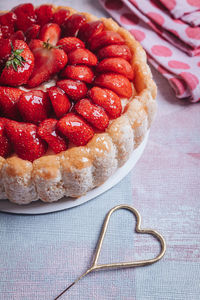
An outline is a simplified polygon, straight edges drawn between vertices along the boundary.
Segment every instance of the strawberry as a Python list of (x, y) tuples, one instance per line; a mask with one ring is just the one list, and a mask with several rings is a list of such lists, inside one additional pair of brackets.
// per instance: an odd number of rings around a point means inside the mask
[(116, 44), (119, 45), (125, 44), (125, 42), (123, 38), (116, 32), (112, 31), (102, 31), (102, 32), (96, 35), (92, 38), (91, 37), (90, 44), (90, 49), (93, 51), (95, 51), (105, 46)]
[(76, 112), (89, 122), (91, 124), (95, 127), (100, 130), (105, 130), (107, 127), (109, 123), (109, 119), (106, 113), (101, 107), (97, 106), (87, 99), (82, 99), (76, 103), (75, 108)]
[(53, 23), (55, 23), (59, 25), (60, 26), (66, 21), (69, 16), (70, 12), (69, 10), (63, 9), (59, 9), (58, 11), (54, 13), (53, 18)]
[(84, 82), (76, 81), (68, 79), (66, 79), (57, 82), (57, 86), (61, 88), (65, 92), (68, 97), (74, 101), (76, 101), (86, 96), (88, 90), (86, 85)]
[(25, 160), (28, 160), (32, 162), (36, 159), (42, 156), (46, 153), (47, 147), (46, 142), (44, 141), (38, 136), (37, 131), (37, 126), (33, 124), (27, 123), (20, 123), (15, 121), (9, 120), (10, 121), (6, 123), (5, 127), (5, 131), (7, 136), (13, 147), (16, 154), (21, 158)]
[(130, 80), (133, 80), (134, 75), (132, 67), (129, 62), (122, 58), (106, 58), (100, 62), (96, 69), (96, 71), (100, 73), (104, 73), (109, 72), (118, 73), (125, 76), (126, 77)]
[(53, 75), (60, 71), (66, 65), (67, 61), (67, 56), (63, 50), (57, 48), (46, 42), (43, 42), (39, 40), (31, 40), (30, 44), (29, 45), (31, 50), (32, 50), (35, 60), (35, 64), (34, 69), (29, 80), (27, 84), (29, 88), (35, 87), (39, 85), (45, 81), (49, 80), (51, 77)]
[(75, 37), (66, 37), (62, 39), (58, 42), (57, 46), (63, 46), (61, 47), (67, 54), (72, 51), (79, 48), (85, 48), (85, 44), (79, 39)]
[(24, 121), (32, 123), (37, 124), (47, 118), (51, 110), (51, 105), (48, 96), (48, 94), (40, 90), (32, 90), (34, 91), (25, 92), (22, 94), (18, 102), (18, 108)]
[(33, 4), (29, 3), (26, 3), (19, 5), (11, 10), (13, 12), (16, 14), (17, 18), (15, 25), (17, 29), (17, 30), (21, 30), (24, 32), (31, 26), (36, 23), (36, 17), (34, 8)]
[(63, 23), (62, 27), (62, 31), (64, 36), (76, 36), (77, 33), (80, 28), (86, 21), (86, 19), (84, 15), (78, 14), (73, 14)]
[(122, 108), (121, 101), (117, 94), (116, 94), (112, 91), (108, 89), (103, 89), (98, 87), (94, 87), (89, 91), (88, 95), (92, 100), (94, 103), (102, 107), (108, 113), (110, 117), (114, 118), (118, 118), (121, 114), (122, 112)]
[(0, 39), (0, 64), (1, 64), (3, 68), (4, 66), (4, 65), (8, 59), (10, 55), (10, 54), (12, 51), (11, 40), (9, 39), (2, 39), (4, 38)]
[(23, 31), (19, 30), (17, 31), (13, 34), (10, 36), (10, 38), (12, 41), (17, 40), (21, 40), (25, 41), (25, 39), (26, 39), (24, 34)]
[(102, 21), (91, 21), (93, 22), (88, 22), (82, 25), (78, 33), (78, 37), (85, 42), (86, 42), (91, 38), (98, 34), (104, 30), (104, 26)]
[(68, 59), (70, 64), (74, 65), (75, 64), (82, 64), (90, 66), (96, 66), (98, 61), (96, 56), (90, 51), (87, 49), (76, 49), (68, 54)]
[(37, 16), (37, 23), (42, 26), (52, 21), (53, 17), (53, 6), (51, 5), (43, 5), (39, 6), (39, 7), (35, 9), (35, 12)]
[(65, 138), (61, 137), (61, 135), (59, 135), (57, 128), (56, 130), (57, 120), (55, 119), (47, 119), (40, 123), (40, 124), (37, 132), (40, 137), (48, 143), (48, 144), (51, 148), (56, 154), (61, 152), (67, 150), (68, 146), (68, 144)]
[(93, 137), (94, 133), (93, 129), (79, 116), (73, 113), (68, 113), (68, 114), (58, 121), (57, 126), (58, 130), (65, 136), (74, 144), (77, 146), (82, 146), (87, 144), (89, 140)]
[(45, 42), (47, 42), (54, 46), (56, 45), (60, 37), (61, 31), (60, 26), (55, 23), (46, 23), (42, 28), (39, 35), (39, 39)]
[(110, 89), (120, 96), (123, 97), (130, 98), (132, 95), (132, 86), (129, 80), (124, 76), (120, 74), (112, 73), (105, 73), (107, 74), (102, 74), (96, 77), (94, 84), (98, 86)]
[(38, 38), (38, 37), (41, 27), (40, 25), (35, 24), (33, 25), (27, 29), (27, 31), (25, 33), (26, 39), (28, 43), (32, 40), (30, 39), (34, 39)]
[(48, 92), (52, 105), (57, 118), (61, 118), (62, 117), (68, 112), (71, 107), (71, 103), (68, 98), (66, 94), (65, 94), (63, 90), (62, 90), (58, 87), (55, 86), (48, 89)]
[(99, 50), (98, 55), (99, 59), (101, 59), (113, 57), (117, 57), (122, 58), (128, 61), (130, 61), (132, 56), (129, 47), (125, 45), (108, 45), (110, 46), (103, 47), (103, 48)]
[(0, 39), (2, 38), (6, 39), (10, 38), (10, 37), (13, 33), (13, 32), (9, 26), (5, 26), (0, 24)]
[(14, 86), (18, 86), (24, 84), (26, 84), (33, 70), (34, 64), (34, 56), (25, 42), (21, 40), (14, 40), (12, 45), (12, 42), (11, 45), (11, 49), (9, 57), (2, 72), (0, 76), (0, 84), (5, 85)]
[(23, 91), (19, 89), (15, 88), (7, 87), (2, 87), (1, 85), (0, 90), (0, 110), (2, 114), (6, 117), (11, 119), (18, 120), (20, 119), (20, 115), (18, 110), (17, 103), (18, 102), (20, 97), (23, 93)]
[(94, 74), (92, 70), (87, 66), (77, 65), (75, 66), (69, 65), (61, 72), (60, 76), (63, 78), (69, 78), (75, 80), (79, 80), (83, 81), (87, 83), (92, 83), (92, 82), (94, 78)]
[(5, 125), (8, 120), (4, 118), (0, 118), (0, 156), (5, 158), (9, 156), (11, 154), (12, 150), (11, 144), (10, 143), (8, 139), (5, 134)]
[[(5, 38), (10, 37), (8, 36), (14, 33), (14, 29), (17, 18), (16, 14), (12, 12), (8, 12), (8, 13), (1, 14), (0, 17), (0, 24), (2, 27), (4, 32), (4, 36), (3, 37)], [(5, 33), (6, 31), (8, 35), (6, 36), (5, 37)]]

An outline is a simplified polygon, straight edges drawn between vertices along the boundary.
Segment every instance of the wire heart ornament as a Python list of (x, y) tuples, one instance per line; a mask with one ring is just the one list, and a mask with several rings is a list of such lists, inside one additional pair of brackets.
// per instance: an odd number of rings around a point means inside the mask
[[(92, 263), (89, 269), (71, 284), (61, 293), (53, 300), (57, 300), (59, 298), (68, 290), (81, 279), (93, 271), (95, 271), (103, 269), (117, 269), (122, 268), (139, 267), (149, 265), (155, 263), (161, 259), (164, 255), (166, 251), (166, 243), (162, 235), (155, 230), (151, 229), (142, 229), (141, 226), (141, 217), (138, 211), (133, 207), (126, 205), (121, 204), (123, 205), (114, 206), (107, 214), (104, 220), (104, 221), (101, 232), (99, 237), (94, 255), (94, 258)], [(132, 261), (128, 262), (120, 262), (105, 264), (98, 264), (98, 260), (102, 247), (102, 246), (111, 216), (115, 211), (120, 210), (120, 209), (124, 209), (130, 211), (136, 218), (136, 224), (135, 231), (140, 234), (146, 234), (151, 235), (157, 239), (160, 244), (160, 251), (158, 255), (154, 258), (145, 260)]]

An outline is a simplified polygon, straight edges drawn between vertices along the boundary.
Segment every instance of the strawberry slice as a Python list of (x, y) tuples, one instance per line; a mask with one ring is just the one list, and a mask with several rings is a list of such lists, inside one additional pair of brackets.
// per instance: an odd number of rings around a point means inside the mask
[(34, 8), (33, 4), (29, 3), (25, 3), (25, 4), (18, 5), (18, 6), (12, 9), (12, 13), (13, 12), (16, 14), (17, 18), (15, 25), (17, 29), (17, 30), (21, 30), (24, 32), (31, 26), (36, 23), (36, 17)]
[(37, 124), (47, 118), (51, 111), (51, 105), (48, 96), (48, 94), (40, 90), (32, 90), (34, 91), (25, 92), (22, 94), (18, 102), (18, 108), (24, 121), (32, 123)]
[(59, 40), (61, 33), (61, 31), (60, 26), (55, 23), (47, 23), (49, 24), (45, 24), (42, 28), (39, 35), (39, 39), (45, 42), (47, 42), (54, 46), (56, 45)]
[(107, 74), (102, 74), (96, 77), (94, 84), (98, 86), (110, 89), (119, 95), (119, 96), (129, 98), (132, 96), (132, 86), (129, 80), (124, 76), (120, 74), (112, 73), (105, 73)]
[(39, 38), (38, 37), (41, 27), (40, 25), (35, 24), (33, 25), (27, 29), (26, 33), (25, 31), (26, 40), (28, 43), (33, 39)]
[(6, 122), (5, 129), (6, 134), (13, 147), (16, 154), (21, 158), (25, 160), (28, 160), (32, 162), (36, 159), (42, 156), (46, 153), (47, 147), (46, 142), (41, 139), (37, 134), (37, 126), (33, 124), (27, 123), (20, 123), (15, 121), (9, 120), (9, 122)]
[(83, 81), (87, 83), (92, 83), (92, 82), (94, 78), (94, 74), (92, 70), (88, 66), (76, 65), (77, 66), (72, 65), (68, 65), (60, 74), (61, 78), (70, 78), (70, 79)]
[(15, 88), (7, 87), (0, 87), (0, 110), (3, 115), (8, 118), (16, 120), (19, 120), (20, 118), (19, 109), (18, 111), (17, 102), (18, 102), (20, 97), (23, 93), (23, 91), (19, 89)]
[(48, 144), (51, 148), (56, 154), (61, 152), (67, 150), (68, 146), (68, 144), (65, 138), (61, 137), (62, 136), (58, 134), (58, 130), (56, 129), (57, 121), (56, 119), (47, 119), (40, 123), (40, 124), (37, 132), (40, 137), (48, 143)]
[(90, 40), (90, 49), (93, 51), (95, 51), (102, 47), (115, 44), (120, 45), (125, 44), (125, 40), (116, 32), (112, 31), (102, 31), (102, 32), (96, 35), (92, 38)]
[(63, 46), (61, 47), (67, 54), (72, 51), (79, 48), (85, 48), (85, 44), (79, 39), (75, 37), (66, 37), (62, 39), (58, 42), (57, 46)]
[(58, 87), (55, 86), (48, 89), (48, 92), (52, 105), (57, 118), (61, 118), (62, 117), (69, 111), (71, 107), (71, 103), (68, 98), (66, 94), (65, 94), (63, 90), (62, 90)]
[(53, 18), (53, 23), (56, 23), (60, 26), (68, 19), (70, 12), (69, 10), (63, 9), (59, 9), (58, 11), (54, 13)]
[(0, 17), (0, 25), (2, 26), (3, 30), (2, 34), (4, 38), (8, 38), (10, 35), (14, 33), (14, 29), (16, 22), (17, 18), (16, 14), (12, 12), (8, 12), (8, 13), (1, 14)]
[(51, 22), (53, 18), (53, 7), (52, 5), (48, 5), (44, 4), (46, 5), (42, 5), (35, 9), (35, 12), (37, 16), (37, 23), (42, 26), (46, 24)]
[(11, 44), (11, 49), (9, 57), (2, 72), (0, 76), (0, 84), (5, 85), (14, 86), (18, 86), (24, 84), (26, 84), (33, 70), (34, 66), (34, 56), (25, 42), (21, 40), (14, 40)]
[(104, 30), (104, 26), (102, 21), (91, 21), (93, 22), (88, 22), (82, 25), (78, 33), (78, 37), (85, 42), (86, 42), (91, 38), (98, 34)]
[(49, 80), (51, 77), (53, 75), (60, 71), (66, 65), (67, 61), (67, 56), (63, 50), (57, 48), (46, 42), (42, 42), (41, 40), (31, 40), (30, 44), (29, 45), (34, 55), (35, 60), (35, 64), (34, 69), (29, 80), (27, 84), (29, 88), (35, 87), (39, 85), (45, 81)]
[(57, 86), (61, 88), (65, 92), (68, 97), (74, 101), (77, 101), (82, 98), (86, 96), (88, 90), (86, 85), (84, 82), (76, 81), (68, 79), (64, 80), (62, 80), (57, 82)]
[(103, 48), (99, 50), (98, 55), (99, 59), (101, 59), (113, 57), (117, 57), (122, 58), (128, 61), (130, 61), (132, 56), (129, 47), (125, 45), (108, 45), (110, 46), (103, 47)]
[(104, 131), (107, 127), (109, 123), (109, 119), (106, 113), (102, 108), (95, 105), (88, 99), (82, 99), (76, 103), (75, 108), (76, 112), (89, 122), (91, 124), (98, 129)]
[(58, 121), (57, 126), (58, 130), (70, 140), (70, 142), (71, 142), (77, 146), (82, 146), (87, 144), (90, 139), (94, 136), (94, 132), (92, 128), (81, 118), (83, 117), (78, 116), (73, 113), (68, 113), (67, 115)]
[(64, 36), (76, 36), (77, 33), (80, 28), (86, 21), (86, 19), (84, 15), (78, 14), (73, 14), (63, 23), (62, 27), (62, 31)]
[(122, 58), (106, 58), (99, 63), (96, 69), (96, 71), (100, 73), (104, 73), (109, 72), (118, 73), (125, 76), (126, 77), (131, 80), (133, 80), (134, 74), (132, 67), (129, 62)]
[(76, 49), (68, 54), (68, 59), (70, 64), (74, 65), (75, 64), (82, 64), (90, 66), (96, 66), (98, 61), (96, 56), (90, 51), (87, 49)]
[(112, 91), (108, 89), (103, 89), (99, 87), (94, 87), (89, 91), (88, 95), (92, 100), (94, 103), (100, 106), (108, 113), (110, 117), (114, 118), (118, 118), (121, 114), (122, 112), (122, 108), (121, 101), (117, 94), (116, 94)]
[(7, 121), (8, 123), (8, 120), (4, 118), (0, 118), (0, 156), (5, 158), (9, 156), (12, 152), (12, 148), (10, 143), (8, 139), (5, 134), (5, 125)]

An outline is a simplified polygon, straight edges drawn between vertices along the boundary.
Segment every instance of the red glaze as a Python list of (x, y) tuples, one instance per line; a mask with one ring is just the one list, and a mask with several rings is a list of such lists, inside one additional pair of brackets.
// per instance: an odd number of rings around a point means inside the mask
[(35, 90), (28, 92), (24, 92), (21, 96), (18, 102), (18, 108), (22, 117), (24, 121), (36, 124), (48, 118), (49, 115), (51, 111), (51, 107), (49, 99), (48, 94), (40, 90)]
[(59, 135), (57, 128), (56, 130), (57, 120), (55, 119), (47, 119), (40, 123), (40, 124), (37, 132), (40, 137), (46, 141), (51, 148), (56, 154), (61, 152), (67, 150), (68, 146), (68, 144), (65, 138), (61, 137), (60, 133)]
[(93, 137), (94, 133), (93, 129), (79, 116), (78, 116), (73, 113), (70, 113), (58, 121), (57, 126), (58, 130), (70, 140), (70, 142), (71, 142), (77, 146), (82, 146), (87, 144), (89, 140)]
[(52, 105), (57, 118), (61, 118), (62, 117), (69, 111), (71, 107), (71, 103), (68, 98), (64, 91), (58, 87), (55, 86), (48, 89), (48, 92)]
[(98, 129), (104, 131), (107, 127), (109, 123), (109, 119), (106, 113), (101, 107), (97, 106), (87, 99), (82, 99), (76, 103), (75, 108), (76, 112), (80, 115), (87, 121), (92, 125)]

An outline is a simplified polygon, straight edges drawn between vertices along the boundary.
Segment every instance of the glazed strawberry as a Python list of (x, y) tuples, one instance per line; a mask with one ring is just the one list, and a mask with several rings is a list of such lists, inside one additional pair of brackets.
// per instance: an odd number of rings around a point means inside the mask
[(79, 39), (75, 37), (66, 37), (62, 39), (58, 42), (57, 46), (63, 46), (61, 47), (67, 54), (72, 51), (79, 48), (85, 48), (85, 44)]
[(48, 144), (51, 148), (56, 154), (61, 152), (67, 150), (68, 144), (65, 138), (61, 137), (60, 133), (59, 135), (57, 128), (56, 130), (57, 120), (55, 119), (47, 119), (40, 123), (40, 124), (37, 132), (40, 137), (48, 143)]
[(96, 77), (95, 81), (94, 82), (95, 85), (105, 88), (110, 89), (120, 96), (130, 98), (132, 95), (132, 86), (129, 80), (124, 76), (120, 74), (112, 73), (105, 73), (107, 74), (102, 74)]
[(70, 12), (69, 10), (63, 9), (59, 9), (58, 11), (54, 13), (53, 18), (53, 23), (57, 23), (60, 26), (68, 19)]
[(125, 45), (108, 45), (110, 46), (103, 47), (103, 48), (99, 50), (98, 55), (99, 59), (101, 59), (113, 57), (117, 57), (122, 58), (128, 61), (130, 61), (132, 56), (129, 47)]
[(24, 121), (32, 123), (37, 124), (47, 118), (51, 111), (51, 105), (49, 99), (48, 94), (40, 90), (32, 90), (34, 91), (25, 92), (22, 94), (18, 102), (18, 108), (22, 117)]
[(55, 23), (46, 23), (42, 28), (39, 35), (39, 39), (45, 42), (47, 42), (54, 46), (56, 45), (60, 37), (61, 31), (60, 26)]
[(15, 88), (7, 87), (2, 87), (1, 85), (0, 90), (0, 110), (3, 116), (4, 116), (11, 119), (18, 120), (20, 119), (20, 116), (19, 111), (17, 106), (17, 102), (18, 102), (20, 97), (23, 93), (23, 91), (19, 89)]
[(0, 79), (0, 84), (4, 85), (13, 86), (18, 86), (24, 84), (26, 84), (29, 78), (32, 73), (34, 66), (34, 56), (25, 42), (21, 40), (14, 40), (11, 44), (11, 49), (9, 57), (1, 74)]
[(61, 73), (60, 76), (63, 78), (67, 78), (75, 80), (79, 80), (83, 81), (87, 83), (92, 83), (92, 82), (94, 78), (94, 74), (92, 70), (88, 66), (76, 65), (77, 66), (72, 65), (68, 65)]
[(6, 138), (4, 127), (5, 129), (5, 125), (8, 120), (4, 118), (0, 118), (0, 156), (4, 157), (4, 158), (8, 157), (11, 153), (12, 152), (12, 148), (10, 143), (7, 137)]
[(9, 39), (2, 39), (4, 38), (0, 39), (0, 65), (1, 63), (3, 69), (4, 65), (8, 59), (12, 51), (11, 40)]
[(80, 14), (73, 14), (63, 23), (62, 27), (62, 31), (64, 36), (75, 36), (80, 28), (86, 21), (86, 17)]
[(37, 23), (42, 26), (52, 21), (53, 17), (53, 6), (51, 5), (43, 5), (39, 6), (39, 7), (35, 9), (35, 12), (37, 16)]
[(94, 103), (100, 106), (108, 113), (110, 117), (114, 118), (118, 118), (121, 114), (122, 112), (122, 108), (121, 101), (117, 94), (112, 91), (108, 89), (103, 89), (99, 87), (94, 87), (89, 91), (88, 95), (92, 100)]
[(71, 107), (71, 103), (68, 98), (64, 91), (62, 90), (58, 87), (55, 86), (48, 89), (48, 92), (52, 105), (57, 118), (61, 118), (62, 117), (68, 112)]
[(90, 43), (90, 47), (92, 51), (95, 51), (105, 46), (111, 45), (114, 44), (120, 45), (125, 44), (125, 42), (123, 38), (116, 32), (112, 31), (102, 31), (102, 32), (96, 35), (92, 38), (91, 37)]
[(38, 136), (37, 131), (37, 126), (33, 124), (27, 123), (20, 123), (15, 121), (9, 120), (10, 121), (6, 123), (5, 127), (5, 131), (7, 136), (13, 147), (16, 154), (21, 158), (25, 160), (33, 161), (38, 158), (42, 156), (46, 153), (47, 147), (46, 142), (44, 141)]
[(16, 14), (17, 18), (15, 25), (17, 29), (17, 30), (21, 30), (24, 32), (31, 26), (36, 23), (36, 17), (34, 8), (33, 4), (29, 3), (25, 3), (25, 4), (18, 5), (18, 6), (12, 9), (12, 13), (13, 12)]
[(134, 74), (132, 67), (129, 62), (122, 58), (106, 58), (99, 63), (96, 69), (96, 71), (100, 73), (104, 73), (109, 72), (118, 73), (125, 76), (126, 77), (131, 80), (133, 80)]
[(38, 38), (41, 27), (40, 25), (35, 24), (33, 25), (27, 29), (26, 33), (25, 31), (26, 40), (28, 43), (32, 40), (30, 39), (34, 39)]
[(13, 34), (10, 36), (10, 38), (12, 41), (16, 40), (20, 40), (25, 41), (25, 39), (26, 39), (24, 34), (23, 31), (19, 30), (17, 31)]
[(93, 22), (88, 22), (82, 25), (78, 33), (78, 37), (85, 42), (86, 42), (91, 38), (98, 34), (104, 30), (104, 26), (102, 21), (91, 21)]
[(14, 28), (17, 18), (16, 14), (12, 12), (7, 12), (9, 13), (1, 14), (0, 17), (0, 25), (2, 25), (3, 30), (2, 34), (4, 38), (8, 38), (9, 36), (10, 35), (14, 33)]
[(76, 49), (68, 54), (68, 56), (69, 64), (73, 64), (71, 65), (78, 64), (82, 64), (90, 66), (96, 66), (98, 61), (96, 56), (90, 51), (87, 49)]
[(89, 140), (93, 137), (94, 133), (93, 129), (79, 116), (73, 113), (68, 113), (68, 114), (58, 121), (57, 126), (58, 130), (70, 140), (70, 142), (71, 142), (77, 146), (82, 146), (87, 144)]
[(65, 92), (68, 97), (74, 101), (78, 101), (80, 99), (85, 97), (87, 93), (88, 90), (86, 85), (84, 82), (76, 81), (69, 79), (64, 79), (66, 80), (61, 80), (57, 82), (57, 86), (59, 87)]
[(10, 38), (10, 37), (13, 33), (13, 31), (9, 28), (11, 27), (0, 25), (0, 39), (2, 38), (6, 39)]
[(35, 64), (34, 69), (29, 80), (27, 84), (29, 88), (35, 87), (39, 85), (45, 81), (49, 80), (51, 77), (53, 75), (60, 71), (66, 65), (67, 61), (67, 56), (63, 50), (57, 48), (46, 42), (43, 42), (39, 40), (31, 40), (30, 45), (29, 43), (30, 48), (33, 53), (35, 60)]
[(75, 108), (76, 112), (80, 115), (92, 125), (98, 129), (101, 130), (105, 130), (107, 127), (109, 123), (109, 119), (105, 111), (100, 107), (93, 104), (90, 100), (86, 99), (82, 99), (76, 103)]

